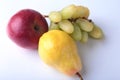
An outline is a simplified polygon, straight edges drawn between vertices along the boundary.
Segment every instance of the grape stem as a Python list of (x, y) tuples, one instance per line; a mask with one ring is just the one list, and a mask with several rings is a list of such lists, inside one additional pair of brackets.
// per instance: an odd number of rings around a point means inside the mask
[(76, 73), (76, 75), (81, 79), (79, 80), (83, 80), (83, 78), (79, 72)]
[(90, 19), (88, 19), (84, 17), (81, 18), (87, 20), (90, 22), (92, 22), (92, 20)]
[[(68, 21), (74, 22), (79, 18), (73, 19), (72, 18), (67, 20), (70, 20)], [(89, 20), (87, 21), (92, 22), (92, 20), (84, 17), (81, 18), (80, 16), (81, 19)], [(48, 18), (50, 16), (46, 15), (43, 15), (44, 18)]]
[(70, 18), (72, 19), (68, 19), (69, 21), (74, 22), (78, 19), (81, 18), (82, 19), (89, 20), (87, 21), (92, 22), (92, 20), (84, 17), (80, 17), (75, 19)]

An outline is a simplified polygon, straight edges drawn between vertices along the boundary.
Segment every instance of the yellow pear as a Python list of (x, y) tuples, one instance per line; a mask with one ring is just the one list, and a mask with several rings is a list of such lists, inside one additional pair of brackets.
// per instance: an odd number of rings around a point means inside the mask
[(49, 31), (43, 34), (39, 40), (38, 50), (40, 57), (43, 61), (44, 62), (49, 65), (53, 67), (54, 68), (55, 68), (61, 72), (71, 76), (76, 74), (79, 75), (78, 73), (82, 68), (82, 66), (80, 58), (77, 51), (77, 47), (73, 39), (66, 33), (62, 31), (58, 30), (53, 30)]

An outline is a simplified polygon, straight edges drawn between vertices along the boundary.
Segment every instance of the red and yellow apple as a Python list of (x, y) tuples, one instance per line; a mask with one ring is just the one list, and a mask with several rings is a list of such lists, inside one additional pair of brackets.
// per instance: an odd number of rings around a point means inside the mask
[(47, 22), (43, 16), (37, 11), (30, 9), (25, 9), (21, 10), (12, 16), (8, 23), (7, 29), (7, 33), (10, 39), (18, 45), (24, 48), (33, 49), (37, 49), (38, 47), (38, 43), (39, 39), (42, 35), (44, 33), (48, 31), (48, 26)]

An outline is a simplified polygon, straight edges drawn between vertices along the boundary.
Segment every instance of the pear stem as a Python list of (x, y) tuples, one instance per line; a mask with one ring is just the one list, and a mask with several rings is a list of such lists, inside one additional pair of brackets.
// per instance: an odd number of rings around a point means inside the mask
[(79, 72), (76, 73), (76, 75), (81, 79), (79, 80), (83, 80), (83, 78)]

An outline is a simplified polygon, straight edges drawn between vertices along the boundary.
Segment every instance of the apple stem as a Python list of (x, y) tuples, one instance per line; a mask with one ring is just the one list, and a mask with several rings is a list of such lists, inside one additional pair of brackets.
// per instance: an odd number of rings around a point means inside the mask
[(44, 18), (48, 18), (50, 16), (47, 15), (43, 15)]
[(81, 79), (79, 80), (83, 80), (83, 78), (79, 72), (76, 73), (76, 75)]

